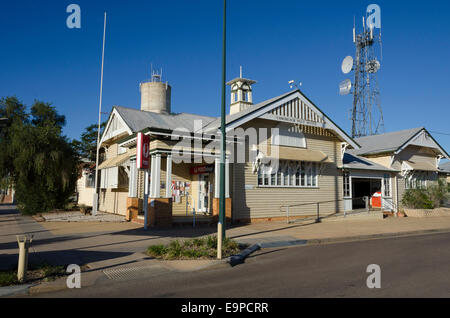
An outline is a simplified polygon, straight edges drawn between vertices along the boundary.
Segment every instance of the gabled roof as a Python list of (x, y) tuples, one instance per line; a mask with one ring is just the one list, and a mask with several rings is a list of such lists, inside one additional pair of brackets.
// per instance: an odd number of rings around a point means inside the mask
[(114, 106), (120, 116), (133, 133), (138, 132), (147, 128), (151, 128), (165, 130), (173, 130), (182, 128), (186, 129), (190, 132), (194, 132), (194, 121), (200, 121), (203, 126), (208, 124), (216, 119), (215, 117), (204, 116), (193, 114), (184, 113), (174, 114), (162, 114), (118, 106)]
[(361, 145), (361, 149), (355, 150), (350, 150), (351, 154), (362, 155), (367, 155), (384, 153), (395, 152), (422, 130), (425, 128), (421, 127), (417, 128), (393, 132), (377, 135), (363, 137), (354, 139)]
[(343, 167), (344, 169), (367, 170), (382, 171), (393, 172), (397, 172), (396, 170), (389, 168), (379, 164), (373, 162), (365, 158), (350, 154), (351, 153), (346, 153), (344, 154), (343, 163)]
[[(449, 159), (448, 153), (444, 150), (424, 127), (415, 128), (406, 130), (392, 132), (378, 135), (368, 136), (355, 139), (361, 145), (361, 149), (355, 150), (350, 150), (349, 152), (355, 155), (364, 155), (362, 156), (390, 153), (398, 154), (409, 145), (419, 145), (436, 149), (445, 157)], [(424, 136), (429, 139), (426, 143), (418, 143), (420, 138)]]
[[(226, 124), (227, 126), (235, 121), (261, 109), (270, 104), (276, 101), (288, 96), (292, 94), (297, 91), (292, 91), (281, 95), (254, 105), (240, 112), (236, 113), (232, 115), (226, 115)], [(220, 129), (221, 125), (221, 118), (219, 117), (207, 125), (203, 128), (205, 131), (210, 132)]]
[(443, 163), (439, 165), (439, 169), (445, 172), (450, 173), (450, 162), (445, 162), (447, 163)]
[[(252, 106), (247, 109), (235, 114), (226, 116), (226, 130), (229, 131), (253, 119), (263, 115), (268, 112), (283, 104), (296, 98), (300, 99), (309, 107), (319, 114), (324, 123), (325, 128), (333, 130), (340, 138), (349, 144), (352, 148), (360, 148), (359, 144), (353, 139), (343, 130), (338, 126), (323, 112), (298, 89), (284, 94), (277, 97), (273, 98)], [(220, 129), (221, 125), (221, 119), (218, 118), (203, 128), (207, 133), (212, 133)]]

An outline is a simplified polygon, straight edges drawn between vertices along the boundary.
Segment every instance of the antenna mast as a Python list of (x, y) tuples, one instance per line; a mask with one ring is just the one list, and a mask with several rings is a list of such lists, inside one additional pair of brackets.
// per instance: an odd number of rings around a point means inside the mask
[[(352, 137), (356, 138), (384, 133), (384, 122), (382, 109), (380, 99), (380, 93), (378, 84), (377, 73), (381, 66), (377, 56), (375, 48), (376, 44), (380, 44), (380, 50), (382, 46), (381, 33), (381, 26), (377, 35), (375, 31), (375, 26), (371, 23), (369, 18), (363, 16), (363, 28), (362, 33), (357, 34), (355, 26), (353, 30), (353, 41), (356, 49), (353, 67), (352, 69), (348, 61), (351, 57), (346, 58), (343, 63), (343, 70), (347, 68), (346, 75), (350, 70), (354, 71), (354, 77), (353, 88), (353, 105), (351, 110), (352, 130)], [(347, 89), (341, 89), (341, 96), (350, 93), (350, 89), (347, 85)]]

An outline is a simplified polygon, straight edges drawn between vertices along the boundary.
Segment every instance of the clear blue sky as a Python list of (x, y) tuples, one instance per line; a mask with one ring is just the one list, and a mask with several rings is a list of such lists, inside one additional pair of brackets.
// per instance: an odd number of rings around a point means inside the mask
[[(51, 102), (67, 120), (65, 134), (71, 138), (78, 138), (85, 127), (97, 121), (103, 17), (103, 12), (107, 10), (109, 19), (107, 38), (104, 91), (104, 111), (109, 112), (114, 104), (138, 108), (140, 104), (139, 82), (150, 78), (150, 65), (163, 68), (164, 77), (172, 86), (172, 110), (215, 116), (220, 114), (222, 0), (122, 1), (90, 0), (52, 1), (34, 0), (12, 1), (0, 0), (0, 96), (16, 95), (29, 106), (36, 99)], [(351, 96), (342, 97), (338, 95), (338, 84), (347, 77), (340, 72), (340, 63), (345, 56), (354, 54), (352, 39), (353, 17), (359, 22), (368, 4), (377, 3), (382, 9), (383, 59), (379, 79), (386, 131), (391, 131), (423, 126), (430, 130), (449, 134), (445, 135), (433, 134), (443, 147), (450, 151), (450, 37), (450, 1), (378, 1), (228, 0), (228, 54), (227, 81), (238, 76), (240, 64), (244, 66), (244, 76), (259, 81), (254, 87), (255, 103), (290, 91), (287, 81), (294, 79), (303, 82), (302, 91), (346, 131), (350, 132), (349, 110), (352, 102)], [(66, 7), (73, 2), (81, 6), (82, 29), (78, 30), (66, 28)]]

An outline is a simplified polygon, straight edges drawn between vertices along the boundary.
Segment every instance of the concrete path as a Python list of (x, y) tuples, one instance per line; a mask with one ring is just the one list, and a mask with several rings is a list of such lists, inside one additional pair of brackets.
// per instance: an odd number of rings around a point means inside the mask
[(78, 211), (70, 211), (66, 212), (54, 212), (44, 213), (40, 216), (46, 221), (49, 222), (126, 222), (125, 217), (120, 215), (101, 212), (99, 212), (95, 215), (85, 215)]
[(142, 257), (148, 246), (156, 244), (166, 244), (173, 240), (207, 235), (216, 232), (214, 228), (204, 228), (198, 227), (194, 230), (189, 228), (144, 231), (142, 225), (131, 223), (89, 222), (37, 222), (34, 218), (20, 215), (13, 206), (0, 206), (0, 270), (12, 269), (17, 264), (18, 250), (16, 235), (25, 234), (34, 236), (29, 258), (29, 263), (39, 263), (44, 261), (51, 264), (60, 265), (76, 264), (83, 265), (89, 264), (94, 268), (96, 263), (102, 264), (107, 263), (120, 263), (123, 258), (128, 262), (130, 257), (137, 259)]
[(314, 223), (314, 221), (302, 223), (270, 222), (258, 223), (239, 227), (235, 227), (227, 231), (227, 236), (239, 242), (250, 244), (269, 242), (304, 240), (311, 242), (327, 241), (347, 239), (358, 239), (373, 236), (404, 235), (410, 234), (413, 232), (421, 232), (425, 233), (429, 232), (450, 231), (450, 217), (416, 218), (396, 218), (392, 217), (381, 220), (343, 220), (339, 222), (332, 222)]

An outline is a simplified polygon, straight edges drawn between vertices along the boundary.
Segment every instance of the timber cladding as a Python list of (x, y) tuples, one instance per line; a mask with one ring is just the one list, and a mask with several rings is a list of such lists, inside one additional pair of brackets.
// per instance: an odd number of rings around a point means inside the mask
[(301, 207), (293, 208), (290, 212), (293, 217), (296, 214), (308, 214), (315, 215), (317, 207), (315, 203), (326, 201), (334, 201), (320, 205), (320, 209), (321, 213), (327, 214), (339, 212), (343, 212), (343, 202), (339, 201), (343, 196), (343, 192), (342, 178), (338, 168), (342, 163), (340, 148), (340, 141), (334, 137), (319, 135), (314, 135), (305, 133), (307, 144), (307, 149), (321, 151), (327, 154), (332, 163), (325, 163), (322, 165), (318, 179), (318, 187), (312, 188), (276, 187), (258, 187), (257, 173), (253, 173), (252, 163), (235, 163), (233, 166), (232, 202), (233, 206), (233, 220), (249, 220), (263, 218), (267, 219), (271, 218), (275, 219), (285, 217), (287, 213), (280, 207), (287, 204), (310, 204)]

